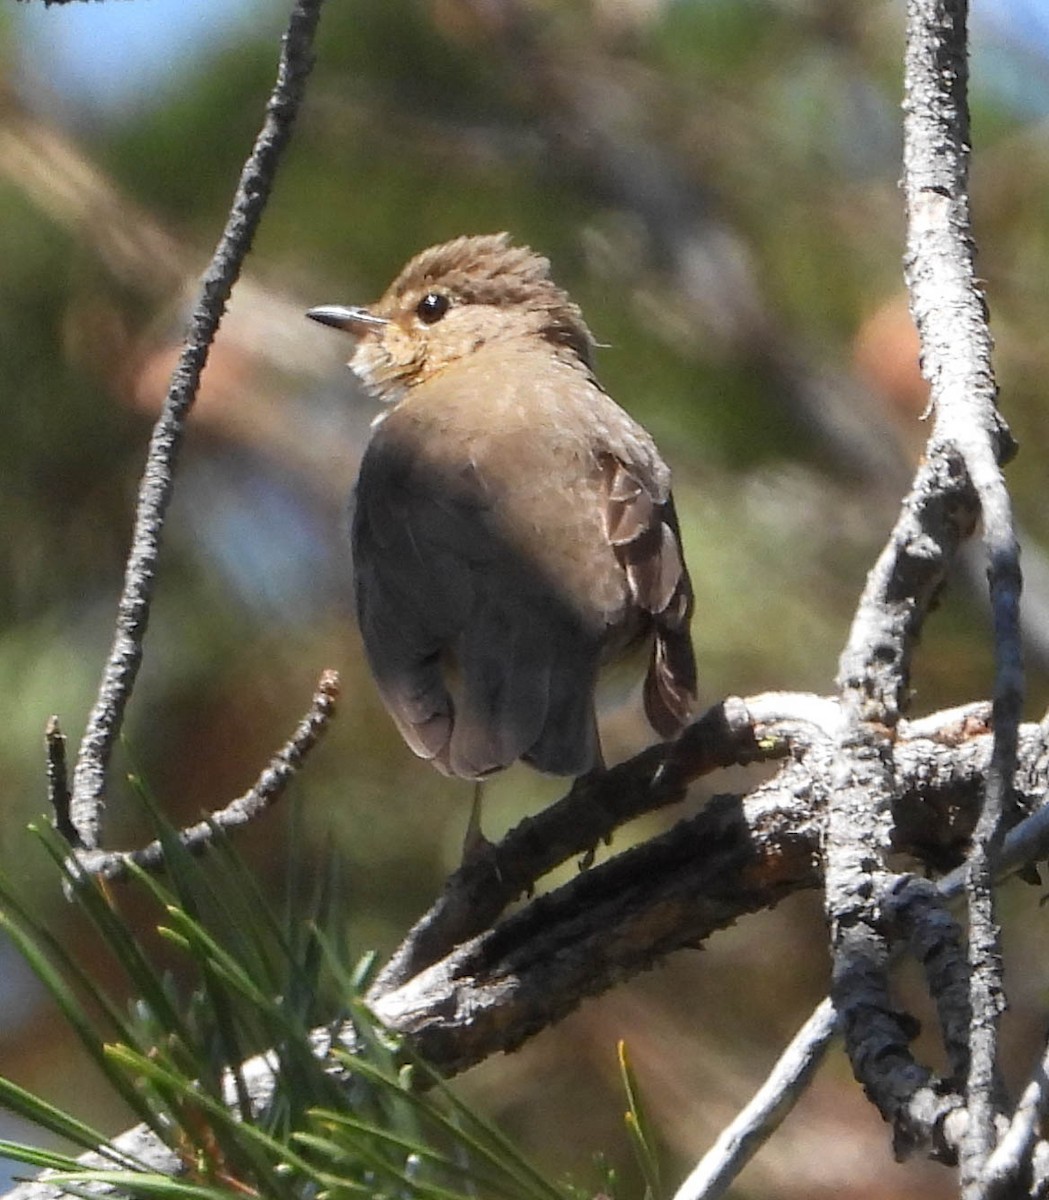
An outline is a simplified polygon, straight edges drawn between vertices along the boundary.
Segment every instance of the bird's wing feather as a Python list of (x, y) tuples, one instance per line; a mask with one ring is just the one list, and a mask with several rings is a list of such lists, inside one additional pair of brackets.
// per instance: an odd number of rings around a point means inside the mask
[(615, 451), (606, 454), (602, 463), (605, 483), (607, 536), (626, 574), (631, 596), (638, 608), (652, 615), (655, 631), (652, 655), (643, 690), (646, 713), (654, 729), (663, 737), (674, 736), (690, 718), (696, 699), (696, 671), (690, 631), (694, 595), (681, 548), (680, 533), (673, 500), (665, 481), (653, 473), (649, 443), (640, 443), (640, 449), (620, 442)]

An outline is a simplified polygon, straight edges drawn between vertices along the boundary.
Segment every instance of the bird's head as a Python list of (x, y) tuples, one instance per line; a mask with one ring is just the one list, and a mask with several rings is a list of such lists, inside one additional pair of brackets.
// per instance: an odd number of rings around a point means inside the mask
[(384, 400), (397, 401), (404, 392), (491, 343), (529, 337), (542, 338), (558, 351), (573, 354), (588, 367), (595, 343), (577, 305), (551, 280), (548, 260), (526, 247), (513, 246), (508, 234), (467, 236), (427, 249), (411, 259), (377, 303), (368, 307), (321, 306), (307, 311), (310, 318), (356, 335), (358, 343), (349, 364), (365, 385)]

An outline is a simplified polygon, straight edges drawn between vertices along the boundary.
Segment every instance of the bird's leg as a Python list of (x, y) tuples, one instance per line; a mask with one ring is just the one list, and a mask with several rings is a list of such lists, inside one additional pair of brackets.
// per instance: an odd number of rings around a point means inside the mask
[(462, 849), (462, 865), (466, 866), (475, 862), (480, 858), (494, 853), (494, 846), (485, 836), (481, 827), (484, 780), (474, 780), (471, 809)]
[[(570, 794), (585, 794), (591, 783), (605, 774), (607, 770), (596, 722), (596, 712), (594, 718), (595, 760), (589, 771), (575, 779)], [(596, 855), (596, 843), (586, 851), (578, 865), (580, 871), (588, 870), (593, 863)], [(605, 838), (605, 845), (611, 844), (611, 834)]]

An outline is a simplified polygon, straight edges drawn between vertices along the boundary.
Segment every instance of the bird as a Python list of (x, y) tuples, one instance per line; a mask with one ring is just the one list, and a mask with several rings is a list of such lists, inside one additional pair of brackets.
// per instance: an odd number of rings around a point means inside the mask
[(366, 657), (384, 705), (410, 749), (446, 775), (479, 782), (521, 760), (545, 774), (582, 777), (605, 768), (597, 725), (598, 681), (624, 663), (641, 677), (646, 718), (659, 738), (672, 738), (689, 722), (696, 702), (696, 667), (690, 628), (694, 602), (670, 485), (670, 472), (649, 433), (605, 392), (594, 374), (595, 341), (578, 307), (553, 280), (549, 260), (503, 233), (459, 237), (413, 256), (376, 303), (366, 307), (327, 304), (307, 310), (308, 318), (355, 336), (349, 366), (370, 393), (383, 402), (361, 462), (350, 519), (357, 614)]

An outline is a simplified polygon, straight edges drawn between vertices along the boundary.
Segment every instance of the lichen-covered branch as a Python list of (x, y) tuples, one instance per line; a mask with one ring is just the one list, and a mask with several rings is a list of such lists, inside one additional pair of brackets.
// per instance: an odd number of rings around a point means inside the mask
[(832, 700), (808, 694), (770, 693), (743, 699), (733, 696), (710, 708), (673, 742), (657, 744), (603, 774), (579, 780), (566, 797), (512, 829), (493, 855), (474, 856), (450, 876), (434, 905), (415, 925), (376, 980), (375, 989), (386, 990), (400, 985), (490, 925), (513, 900), (528, 893), (542, 876), (572, 858), (586, 855), (629, 820), (682, 799), (690, 782), (724, 766), (776, 759), (828, 735), (840, 722), (840, 710)]
[(840, 661), (839, 684), (846, 723), (828, 785), (826, 858), (827, 902), (834, 953), (834, 990), (854, 1071), (895, 1131), (898, 1152), (931, 1141), (941, 1154), (944, 1113), (957, 1107), (961, 1080), (938, 1081), (910, 1052), (910, 1019), (891, 1004), (886, 973), (898, 930), (891, 919), (900, 885), (885, 861), (892, 833), (892, 802), (899, 793), (894, 733), (908, 696), (910, 656), (930, 606), (964, 539), (982, 517), (990, 559), (997, 663), (992, 757), (970, 861), (969, 1004), (958, 996), (963, 971), (955, 937), (943, 924), (940, 904), (912, 906), (910, 941), (945, 956), (940, 970), (926, 974), (940, 1014), (954, 1076), (968, 1076), (963, 1092), (970, 1119), (963, 1174), (973, 1180), (993, 1143), (996, 1031), (1001, 1005), (1000, 965), (991, 889), (994, 855), (1011, 799), (1022, 688), (1019, 648), (1019, 569), (1008, 498), (1000, 466), (1013, 447), (996, 405), (986, 307), (975, 277), (968, 208), (967, 9), (964, 0), (909, 0), (905, 96), (905, 187), (908, 204), (907, 279), (931, 392), (932, 427), (926, 455), (888, 543), (868, 580)]
[(904, 185), (908, 214), (907, 274), (912, 310), (921, 339), (923, 369), (931, 385), (935, 444), (949, 445), (961, 458), (979, 504), (988, 563), (995, 649), (994, 748), (981, 812), (969, 860), (969, 953), (972, 1014), (966, 1099), (969, 1123), (963, 1156), (963, 1196), (982, 1197), (981, 1170), (996, 1141), (998, 1023), (1004, 1008), (1000, 941), (993, 900), (994, 859), (1011, 809), (1023, 686), (1019, 615), (1021, 576), (1009, 497), (1001, 469), (1015, 447), (997, 408), (987, 309), (976, 275), (968, 193), (969, 128), (966, 0), (910, 0), (908, 7), (905, 93)]

